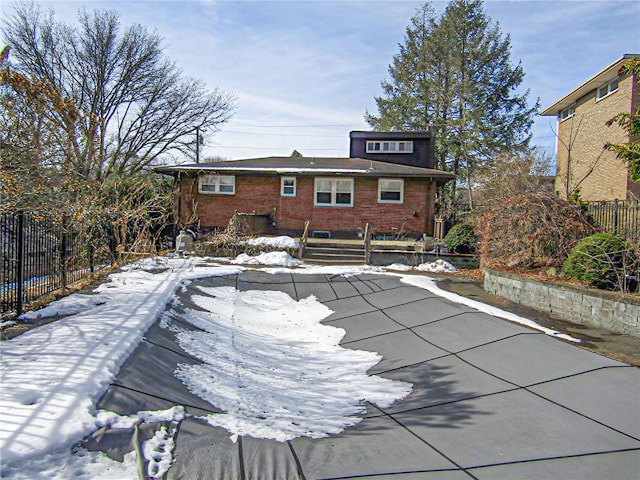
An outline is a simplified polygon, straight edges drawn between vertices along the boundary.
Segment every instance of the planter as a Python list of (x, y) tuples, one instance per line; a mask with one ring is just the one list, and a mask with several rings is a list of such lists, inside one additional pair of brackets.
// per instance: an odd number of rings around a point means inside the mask
[(582, 324), (605, 329), (615, 332), (640, 337), (640, 297), (620, 293), (603, 291), (552, 282), (543, 282), (514, 274), (486, 269), (484, 273), (484, 289), (488, 292), (547, 313), (552, 317), (577, 324)]

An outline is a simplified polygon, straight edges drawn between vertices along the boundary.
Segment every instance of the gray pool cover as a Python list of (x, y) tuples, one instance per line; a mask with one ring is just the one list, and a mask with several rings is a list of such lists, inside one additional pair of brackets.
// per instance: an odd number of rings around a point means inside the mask
[[(232, 286), (242, 290), (281, 290), (298, 300), (312, 294), (335, 312), (323, 322), (346, 329), (343, 347), (379, 352), (384, 358), (369, 373), (413, 383), (413, 392), (386, 410), (370, 404), (364, 421), (338, 435), (322, 439), (299, 438), (285, 443), (244, 437), (234, 444), (226, 431), (190, 417), (177, 425), (175, 463), (164, 477), (168, 479), (322, 479), (355, 478), (404, 480), (425, 479), (580, 479), (640, 479), (640, 369), (583, 350), (533, 330), (521, 327), (440, 298), (422, 289), (401, 283), (398, 278), (371, 274), (354, 276), (290, 274), (273, 275), (250, 270), (239, 275), (198, 280), (179, 295), (187, 306), (196, 286)], [(195, 416), (221, 411), (215, 406), (191, 394), (173, 374), (179, 363), (197, 362), (179, 347), (171, 331), (156, 324), (148, 332), (97, 406), (125, 415), (182, 405)], [(103, 450), (115, 459), (130, 450), (131, 432), (101, 429), (83, 442), (87, 448)], [(152, 435), (153, 424), (141, 430), (141, 437)]]

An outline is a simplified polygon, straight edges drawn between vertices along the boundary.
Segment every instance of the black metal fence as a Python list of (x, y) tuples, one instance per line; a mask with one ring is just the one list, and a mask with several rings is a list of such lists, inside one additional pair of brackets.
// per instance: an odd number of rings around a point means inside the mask
[(611, 201), (584, 202), (588, 213), (593, 219), (596, 224), (606, 231), (617, 234), (634, 243), (640, 244), (640, 200), (615, 200)]
[(38, 298), (79, 280), (111, 261), (109, 244), (105, 244), (104, 239), (94, 239), (88, 240), (86, 235), (79, 235), (76, 229), (69, 227), (66, 221), (58, 221), (39, 215), (23, 213), (0, 213), (0, 317), (7, 315), (21, 315), (25, 304)]

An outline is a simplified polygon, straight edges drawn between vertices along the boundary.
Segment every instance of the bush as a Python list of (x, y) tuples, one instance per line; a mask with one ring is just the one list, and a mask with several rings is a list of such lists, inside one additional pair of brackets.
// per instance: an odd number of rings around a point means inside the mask
[(451, 252), (460, 253), (474, 253), (476, 250), (476, 246), (478, 239), (474, 231), (473, 225), (466, 223), (462, 223), (456, 225), (451, 228), (445, 237), (444, 242)]
[(481, 239), (480, 248), (482, 264), (487, 267), (532, 268), (559, 265), (563, 263), (572, 248), (581, 238), (594, 233), (595, 230), (578, 207), (553, 195), (544, 193), (511, 196), (499, 204), (495, 204), (476, 221), (475, 230)]
[(626, 290), (627, 276), (637, 274), (638, 262), (638, 253), (636, 247), (624, 240), (620, 236), (610, 233), (598, 233), (580, 240), (570, 253), (563, 265), (563, 274), (568, 278), (587, 282), (596, 288), (608, 290)]

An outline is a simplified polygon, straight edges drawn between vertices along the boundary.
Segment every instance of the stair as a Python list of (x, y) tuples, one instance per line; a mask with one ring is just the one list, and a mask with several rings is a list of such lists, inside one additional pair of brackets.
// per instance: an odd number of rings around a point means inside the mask
[(364, 241), (345, 240), (315, 239), (310, 238), (307, 242), (302, 259), (307, 263), (330, 264), (364, 264), (365, 260)]

